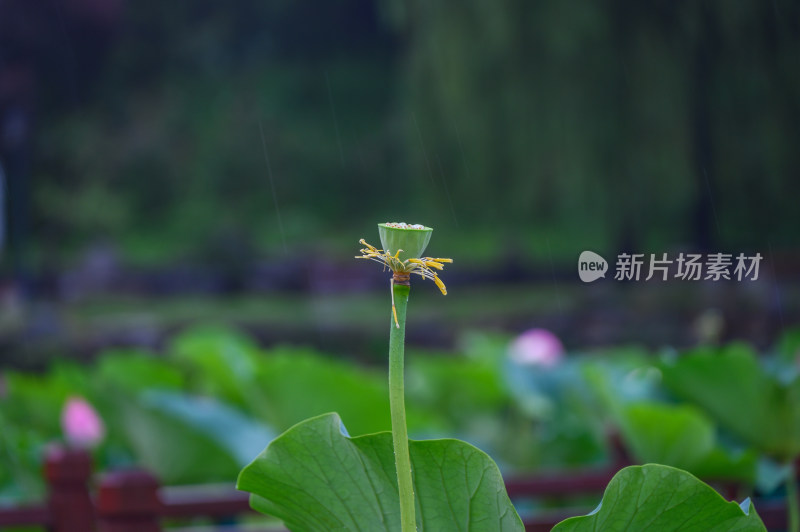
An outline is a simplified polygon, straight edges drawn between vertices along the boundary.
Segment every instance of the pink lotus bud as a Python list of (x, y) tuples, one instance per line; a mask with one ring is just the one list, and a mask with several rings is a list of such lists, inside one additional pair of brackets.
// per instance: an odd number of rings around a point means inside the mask
[(552, 333), (544, 329), (530, 329), (519, 336), (512, 342), (509, 348), (509, 356), (515, 362), (522, 365), (529, 365), (551, 367), (557, 365), (563, 356), (564, 350), (561, 341)]
[(78, 397), (69, 397), (62, 411), (61, 420), (62, 429), (66, 439), (69, 444), (77, 447), (92, 448), (98, 445), (105, 435), (105, 428), (103, 422), (94, 409), (85, 399)]

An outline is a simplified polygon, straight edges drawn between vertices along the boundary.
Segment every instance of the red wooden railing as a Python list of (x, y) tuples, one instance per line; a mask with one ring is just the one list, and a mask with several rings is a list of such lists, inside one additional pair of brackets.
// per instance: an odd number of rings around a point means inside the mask
[[(0, 509), (0, 530), (7, 526), (39, 526), (50, 532), (162, 532), (162, 521), (203, 517), (220, 520), (251, 512), (247, 494), (228, 488), (211, 490), (207, 487), (161, 487), (154, 476), (143, 470), (116, 471), (99, 475), (94, 498), (92, 494), (92, 470), (90, 456), (84, 451), (53, 447), (46, 452), (44, 472), (48, 487), (48, 499), (40, 505)], [(600, 494), (619, 468), (625, 465), (624, 455), (618, 454), (616, 462), (608, 468), (565, 472), (507, 479), (507, 490), (512, 499), (568, 497), (584, 494)], [(546, 531), (565, 518), (586, 513), (590, 508), (543, 511), (525, 520), (526, 531)], [(783, 501), (756, 501), (757, 510), (768, 529), (786, 529), (786, 513)], [(719, 485), (730, 499), (735, 496), (732, 485)]]

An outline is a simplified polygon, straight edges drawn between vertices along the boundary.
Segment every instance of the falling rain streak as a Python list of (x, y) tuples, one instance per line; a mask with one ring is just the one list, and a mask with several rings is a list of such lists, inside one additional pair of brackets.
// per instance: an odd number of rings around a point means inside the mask
[(259, 128), (264, 156), (273, 199), (275, 207), (275, 210), (281, 236), (284, 253), (288, 255), (288, 250), (285, 233), (278, 203), (274, 179), (268, 155), (262, 121), (259, 118)]
[[(434, 174), (428, 154), (425, 145), (420, 126), (419, 125), (415, 114), (411, 113), (412, 119), (414, 123), (419, 141), (422, 154), (427, 167), (433, 190), (437, 189)], [(455, 211), (448, 187), (446, 182), (444, 172), (438, 153), (436, 156), (442, 183), (452, 216), (455, 224), (459, 226)]]

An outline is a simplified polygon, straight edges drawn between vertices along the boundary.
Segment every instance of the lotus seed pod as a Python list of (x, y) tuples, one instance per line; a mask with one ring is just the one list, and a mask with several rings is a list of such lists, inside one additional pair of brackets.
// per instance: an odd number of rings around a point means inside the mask
[(378, 224), (381, 243), (384, 250), (393, 256), (401, 249), (399, 260), (404, 261), (412, 258), (419, 259), (422, 255), (430, 240), (433, 229), (420, 225), (414, 225), (402, 223), (383, 223)]

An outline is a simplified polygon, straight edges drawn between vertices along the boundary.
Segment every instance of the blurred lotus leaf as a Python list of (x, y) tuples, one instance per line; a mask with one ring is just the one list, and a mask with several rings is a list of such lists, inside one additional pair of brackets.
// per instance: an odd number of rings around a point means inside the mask
[(665, 361), (661, 366), (666, 387), (678, 396), (699, 406), (721, 425), (755, 448), (784, 462), (791, 460), (800, 452), (800, 378), (784, 384), (776, 377), (767, 373), (750, 347), (744, 344), (732, 344), (726, 347), (698, 349), (676, 359)]
[(648, 359), (637, 360), (626, 357), (616, 359), (612, 357), (600, 363), (587, 364), (584, 373), (593, 392), (602, 406), (603, 414), (613, 426), (617, 427), (627, 448), (637, 463), (659, 463), (688, 470), (696, 475), (709, 478), (736, 480), (751, 483), (755, 481), (757, 456), (753, 449), (740, 449), (725, 445), (717, 439), (717, 426), (702, 410), (693, 405), (677, 405), (669, 402), (660, 384), (663, 378), (661, 370), (652, 366)]
[(626, 405), (622, 410), (621, 429), (626, 445), (638, 463), (659, 463), (687, 470), (705, 478), (741, 480), (751, 483), (755, 481), (757, 456), (752, 450), (732, 451), (720, 445), (717, 440), (716, 429), (711, 420), (696, 408), (690, 405), (676, 405), (643, 402)]
[(172, 392), (151, 391), (142, 393), (138, 401), (127, 401), (120, 404), (125, 433), (140, 463), (151, 469), (166, 483), (192, 483), (227, 480), (235, 476), (238, 470), (268, 441), (275, 435), (269, 428), (215, 399), (188, 396)]

